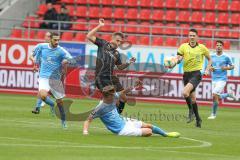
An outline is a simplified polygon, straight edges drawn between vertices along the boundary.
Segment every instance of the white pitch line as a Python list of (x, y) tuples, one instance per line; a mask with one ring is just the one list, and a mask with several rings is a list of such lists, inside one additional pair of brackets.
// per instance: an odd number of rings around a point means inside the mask
[[(14, 140), (19, 139), (35, 142), (53, 142), (62, 143), (60, 144), (35, 144), (17, 143), (0, 143), (0, 146), (4, 146), (23, 147), (44, 147), (59, 148), (63, 147), (64, 148), (87, 148), (85, 149), (91, 148), (100, 149), (98, 148), (105, 149), (118, 149), (137, 150), (142, 150), (155, 151), (159, 152), (160, 151), (173, 153), (182, 154), (199, 155), (204, 156), (202, 155), (208, 156), (212, 156), (217, 157), (222, 156), (220, 157), (235, 158), (237, 157), (235, 156), (216, 154), (201, 153), (191, 152), (180, 151), (166, 150), (167, 149), (175, 149), (177, 148), (165, 147), (129, 147), (117, 146), (99, 145), (92, 144), (86, 145), (87, 144), (76, 145), (77, 143), (66, 142), (62, 141), (52, 141), (27, 139), (18, 138), (10, 137), (0, 137), (1, 138), (6, 138)], [(200, 140), (198, 140), (192, 139), (190, 140), (198, 141)], [(184, 139), (189, 139), (191, 138), (188, 138), (184, 137)], [(76, 144), (74, 145), (69, 145), (71, 144)]]

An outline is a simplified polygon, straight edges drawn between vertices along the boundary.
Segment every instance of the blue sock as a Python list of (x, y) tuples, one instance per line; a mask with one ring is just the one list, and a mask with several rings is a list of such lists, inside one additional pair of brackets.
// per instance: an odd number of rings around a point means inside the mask
[(57, 104), (60, 114), (62, 122), (63, 121), (67, 120), (66, 119), (65, 112), (63, 106), (59, 104)]
[(223, 93), (219, 95), (221, 99), (224, 99), (228, 97), (230, 95), (227, 93)]
[(53, 102), (49, 96), (48, 95), (45, 99), (45, 103), (49, 105), (50, 107), (54, 107), (54, 100)]
[(156, 126), (152, 125), (152, 132), (156, 134), (159, 134), (165, 137), (167, 136), (167, 133), (163, 130), (160, 128)]
[(216, 115), (217, 110), (218, 106), (218, 102), (214, 101), (213, 103), (212, 110), (213, 115)]
[(37, 99), (36, 108), (40, 109), (41, 107), (42, 99), (40, 98)]

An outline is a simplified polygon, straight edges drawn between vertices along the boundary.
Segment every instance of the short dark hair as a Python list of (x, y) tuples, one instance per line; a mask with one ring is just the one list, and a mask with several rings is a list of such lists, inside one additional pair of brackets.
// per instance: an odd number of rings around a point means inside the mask
[(109, 86), (105, 86), (102, 90), (102, 93), (104, 97), (108, 97), (109, 95), (113, 95), (115, 92), (115, 87), (112, 85), (107, 85)]
[(125, 36), (124, 35), (122, 32), (115, 32), (112, 34), (113, 37), (118, 36), (120, 36), (123, 40)]
[(193, 32), (197, 34), (198, 36), (198, 31), (195, 29), (193, 28), (189, 30), (189, 32)]
[(53, 37), (54, 36), (61, 36), (59, 34), (55, 32), (49, 32), (51, 33), (50, 36), (51, 40)]
[(222, 40), (218, 40), (217, 39), (216, 44), (219, 43), (223, 45), (221, 46), (224, 46), (224, 42)]

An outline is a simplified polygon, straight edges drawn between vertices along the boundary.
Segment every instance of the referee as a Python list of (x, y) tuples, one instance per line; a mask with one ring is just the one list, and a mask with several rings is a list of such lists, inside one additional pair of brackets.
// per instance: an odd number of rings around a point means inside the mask
[[(122, 70), (126, 68), (131, 64), (135, 62), (136, 59), (134, 57), (130, 59), (129, 63), (122, 63), (121, 61), (120, 54), (117, 50), (117, 49), (122, 43), (124, 39), (124, 37), (123, 33), (119, 32), (115, 32), (112, 34), (112, 38), (110, 42), (107, 41), (100, 38), (96, 37), (96, 32), (101, 29), (100, 28), (104, 26), (104, 20), (100, 19), (98, 25), (87, 34), (87, 38), (98, 47), (97, 54), (96, 64), (95, 77), (95, 83), (97, 88), (101, 91), (106, 86), (110, 85), (114, 85), (116, 89), (117, 93), (118, 92), (124, 89), (123, 88), (119, 81), (118, 77), (117, 77), (113, 75), (114, 68), (116, 65), (118, 69)], [(124, 110), (125, 103), (120, 101), (118, 108), (118, 112), (120, 113)]]
[(197, 42), (198, 40), (198, 33), (196, 29), (190, 29), (188, 35), (189, 39), (189, 43), (183, 43), (178, 49), (177, 53), (176, 64), (180, 63), (183, 59), (183, 68), (184, 72), (183, 79), (184, 84), (183, 95), (185, 99), (189, 109), (189, 113), (187, 123), (189, 123), (193, 121), (195, 114), (196, 120), (196, 127), (202, 128), (201, 127), (201, 125), (202, 121), (199, 115), (198, 110), (198, 106), (196, 102), (196, 95), (195, 90), (202, 79), (201, 71), (203, 67), (204, 57), (206, 57), (208, 61), (208, 65), (206, 69), (204, 74), (207, 75), (209, 74), (209, 70), (211, 66), (212, 62), (209, 51), (204, 45)]

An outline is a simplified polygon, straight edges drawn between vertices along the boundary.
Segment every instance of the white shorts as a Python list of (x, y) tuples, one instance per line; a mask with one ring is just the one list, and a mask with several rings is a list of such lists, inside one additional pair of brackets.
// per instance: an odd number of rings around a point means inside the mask
[(123, 136), (142, 136), (142, 131), (141, 129), (142, 125), (142, 121), (139, 121), (135, 119), (126, 118), (125, 121), (126, 123), (124, 127), (118, 134), (118, 135)]
[(213, 80), (212, 85), (212, 93), (214, 94), (221, 95), (219, 94), (223, 93), (225, 85), (226, 85), (226, 81), (218, 81), (214, 82)]
[(42, 90), (51, 91), (52, 95), (57, 99), (63, 99), (61, 98), (65, 97), (65, 91), (61, 80), (55, 80), (44, 78), (39, 78), (39, 85), (38, 89), (39, 91)]

